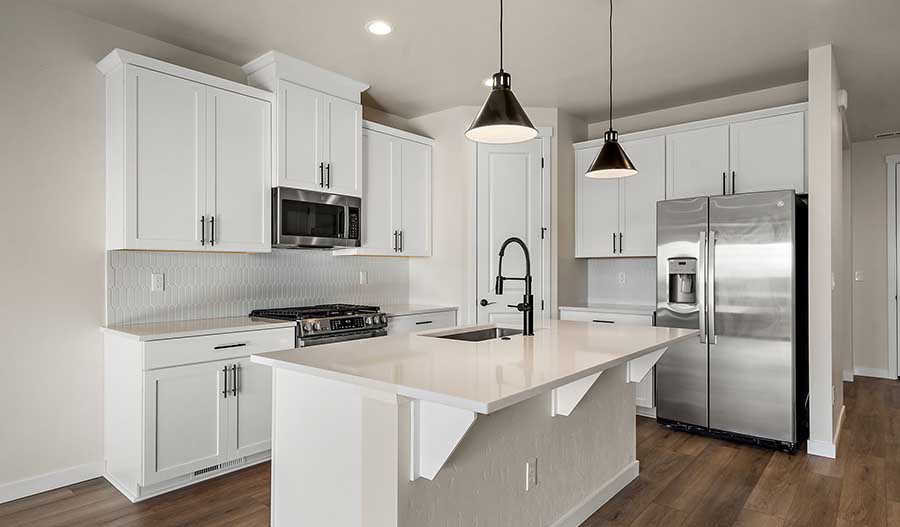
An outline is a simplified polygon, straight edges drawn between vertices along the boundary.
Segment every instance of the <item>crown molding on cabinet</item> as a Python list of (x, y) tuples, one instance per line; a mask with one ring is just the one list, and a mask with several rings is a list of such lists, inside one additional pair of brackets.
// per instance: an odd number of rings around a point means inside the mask
[[(357, 103), (360, 103), (360, 94), (368, 89), (369, 85), (330, 71), (275, 50), (271, 50), (241, 67), (253, 84), (275, 92), (274, 83), (279, 79), (285, 79), (319, 91)], [(279, 73), (271, 75), (264, 71), (266, 68), (277, 69)]]
[(382, 133), (403, 139), (430, 146), (434, 145), (434, 139), (391, 127), (363, 119), (362, 124), (363, 129)]

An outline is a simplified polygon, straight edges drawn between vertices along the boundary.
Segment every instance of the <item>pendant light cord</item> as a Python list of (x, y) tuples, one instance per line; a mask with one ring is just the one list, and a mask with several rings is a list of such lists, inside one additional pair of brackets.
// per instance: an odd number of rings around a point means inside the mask
[(500, 13), (499, 26), (500, 46), (499, 48), (500, 52), (499, 56), (500, 62), (500, 71), (503, 72), (503, 0), (500, 0)]
[(613, 0), (610, 0), (609, 21), (609, 67), (610, 71), (609, 98), (609, 130), (613, 131)]

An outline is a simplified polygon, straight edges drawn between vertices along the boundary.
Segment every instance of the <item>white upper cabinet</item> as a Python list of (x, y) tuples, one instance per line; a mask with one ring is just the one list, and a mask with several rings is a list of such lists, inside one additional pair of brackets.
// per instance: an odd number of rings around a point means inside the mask
[(281, 53), (271, 51), (243, 66), (251, 85), (277, 93), (276, 103), (277, 107), (275, 129), (276, 159), (272, 185), (353, 196), (362, 196), (362, 108), (359, 95), (369, 86)]
[(365, 122), (362, 141), (363, 179), (363, 211), (361, 248), (335, 250), (335, 254), (342, 255), (422, 256), (429, 256), (431, 252), (431, 183), (432, 144), (430, 139), (387, 127), (376, 123)]
[(731, 193), (740, 193), (770, 190), (792, 189), (799, 193), (805, 192), (805, 113), (798, 112), (741, 122), (730, 126)]
[(106, 153), (107, 249), (263, 252), (270, 252), (271, 110), (272, 94), (263, 91), (116, 49), (99, 63), (98, 67), (106, 76)]
[(722, 125), (675, 133), (666, 136), (666, 157), (667, 199), (675, 199), (699, 196), (718, 195), (728, 193), (729, 151), (729, 125)]
[(622, 145), (627, 154), (639, 171), (637, 175), (621, 179), (620, 194), (620, 231), (622, 235), (619, 240), (618, 252), (619, 256), (656, 256), (656, 203), (665, 199), (665, 139), (661, 137), (622, 141)]
[(576, 167), (576, 190), (577, 210), (576, 227), (577, 231), (576, 242), (576, 257), (604, 257), (613, 256), (617, 253), (619, 226), (619, 196), (620, 184), (618, 179), (600, 179), (588, 178), (584, 175), (600, 150), (600, 146), (577, 150)]

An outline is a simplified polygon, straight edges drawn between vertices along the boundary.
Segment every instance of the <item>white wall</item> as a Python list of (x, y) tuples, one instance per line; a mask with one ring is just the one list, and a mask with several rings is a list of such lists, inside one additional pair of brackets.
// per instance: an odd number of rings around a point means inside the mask
[(809, 325), (810, 440), (808, 446), (810, 453), (829, 454), (833, 457), (843, 402), (842, 379), (843, 361), (835, 343), (840, 341), (839, 331), (843, 325), (844, 307), (836, 303), (840, 266), (840, 256), (842, 249), (842, 166), (843, 140), (841, 116), (836, 104), (840, 81), (831, 45), (809, 50), (808, 172), (809, 176)]
[(587, 123), (562, 111), (558, 111), (558, 129), (556, 133), (558, 149), (558, 158), (555, 163), (558, 168), (558, 177), (554, 179), (555, 186), (551, 189), (555, 210), (552, 216), (556, 219), (552, 228), (552, 240), (557, 256), (553, 281), (556, 285), (550, 307), (552, 316), (556, 318), (559, 305), (578, 305), (587, 301), (588, 293), (588, 263), (585, 259), (575, 258), (576, 210), (576, 177), (584, 177), (575, 173), (575, 157), (573, 144), (587, 139)]
[(0, 63), (4, 72), (0, 94), (0, 136), (4, 205), (0, 210), (1, 237), (5, 248), (0, 263), (3, 289), (0, 322), (3, 363), (0, 373), (3, 424), (0, 428), (0, 498), (9, 495), (12, 483), (73, 468), (69, 475), (86, 474), (98, 467), (102, 457), (102, 343), (99, 329), (104, 317), (104, 146), (102, 78), (94, 63), (116, 46), (233, 80), (243, 80), (241, 68), (31, 0), (10, 0), (0, 3)]
[(869, 374), (879, 373), (885, 375), (893, 374), (888, 369), (888, 319), (887, 306), (889, 297), (887, 259), (887, 185), (886, 156), (900, 154), (900, 137), (887, 139), (856, 142), (852, 144), (852, 194), (853, 270), (863, 273), (863, 281), (853, 282), (852, 300), (853, 318), (853, 367)]

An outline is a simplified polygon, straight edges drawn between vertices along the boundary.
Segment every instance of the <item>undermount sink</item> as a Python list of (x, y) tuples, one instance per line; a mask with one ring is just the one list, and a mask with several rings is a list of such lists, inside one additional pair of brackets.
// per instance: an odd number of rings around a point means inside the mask
[(476, 342), (522, 334), (522, 330), (514, 329), (493, 327), (495, 328), (489, 328), (465, 331), (457, 333), (438, 335), (428, 335), (438, 338), (466, 341), (472, 342)]

